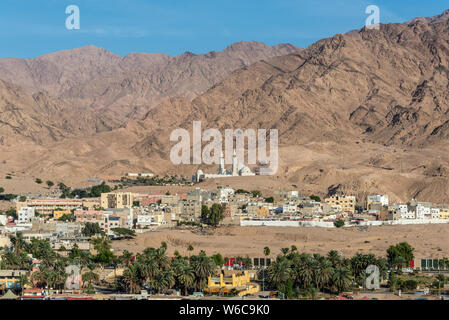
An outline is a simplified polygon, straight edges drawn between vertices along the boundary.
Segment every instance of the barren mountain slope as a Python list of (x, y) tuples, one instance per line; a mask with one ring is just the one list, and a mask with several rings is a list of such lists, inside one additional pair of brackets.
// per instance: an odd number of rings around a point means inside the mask
[[(282, 147), (280, 154), (281, 169), (279, 175), (300, 188), (323, 193), (341, 191), (361, 195), (368, 192), (388, 192), (399, 199), (415, 196), (441, 201), (449, 200), (446, 192), (448, 183), (444, 169), (448, 164), (447, 150), (448, 92), (449, 22), (431, 24), (415, 21), (405, 25), (395, 24), (382, 26), (380, 31), (363, 29), (350, 35), (339, 35), (318, 42), (302, 52), (270, 60), (271, 66), (282, 60), (289, 68), (269, 68), (259, 72), (262, 62), (234, 73), (224, 81), (191, 102), (172, 100), (150, 111), (143, 122), (150, 131), (146, 138), (134, 146), (141, 157), (157, 154), (168, 160), (170, 131), (179, 126), (191, 130), (192, 121), (201, 120), (204, 128), (275, 128), (279, 130)], [(241, 79), (260, 79), (245, 82)]]
[(0, 59), (0, 79), (10, 82), (22, 87), (31, 93), (47, 90), (51, 95), (60, 97), (76, 106), (90, 107), (111, 115), (121, 122), (130, 117), (138, 119), (153, 106), (164, 98), (182, 96), (193, 98), (225, 78), (230, 72), (260, 60), (282, 55), (299, 50), (299, 48), (286, 44), (271, 47), (259, 42), (238, 42), (219, 52), (211, 52), (207, 54), (197, 55), (188, 52), (177, 57), (156, 53), (131, 53), (123, 58), (104, 49), (92, 46), (56, 52), (32, 59)]

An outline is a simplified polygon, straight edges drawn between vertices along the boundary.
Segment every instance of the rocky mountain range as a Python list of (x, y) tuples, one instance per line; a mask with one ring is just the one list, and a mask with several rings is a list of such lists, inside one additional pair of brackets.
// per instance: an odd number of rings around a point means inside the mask
[[(368, 193), (388, 193), (393, 200), (405, 201), (413, 197), (440, 203), (449, 202), (449, 143), (449, 10), (440, 15), (432, 18), (418, 18), (406, 23), (381, 25), (380, 30), (362, 29), (320, 40), (304, 50), (288, 45), (269, 46), (254, 42), (233, 44), (223, 51), (199, 55), (188, 53), (175, 57), (159, 54), (131, 54), (123, 58), (93, 46), (60, 52), (29, 60), (0, 59), (0, 139), (4, 171), (14, 171), (18, 174), (46, 176), (70, 180), (92, 176), (120, 175), (129, 171), (151, 171), (162, 173), (191, 175), (198, 167), (215, 172), (214, 166), (173, 166), (169, 160), (171, 130), (181, 127), (191, 131), (192, 121), (201, 120), (204, 128), (251, 128), (278, 129), (280, 140), (280, 168), (275, 176), (262, 178), (265, 190), (280, 188), (296, 188), (305, 194), (352, 193), (363, 199)], [(238, 182), (244, 186), (261, 186), (261, 177)], [(17, 150), (28, 150), (29, 155), (17, 155)]]

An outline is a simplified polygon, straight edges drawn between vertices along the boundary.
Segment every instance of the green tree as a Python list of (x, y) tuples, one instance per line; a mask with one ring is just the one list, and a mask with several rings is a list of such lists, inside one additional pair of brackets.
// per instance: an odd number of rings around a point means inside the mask
[(209, 216), (210, 225), (217, 226), (224, 217), (224, 206), (215, 203), (215, 204), (212, 205)]
[(277, 288), (281, 288), (286, 285), (287, 282), (291, 277), (290, 261), (286, 258), (282, 256), (278, 256), (276, 260), (268, 267), (267, 272), (268, 277), (270, 282)]
[(309, 197), (310, 199), (316, 201), (317, 202), (321, 202), (321, 198), (319, 196), (313, 195)]
[(99, 282), (100, 278), (99, 274), (94, 271), (95, 267), (95, 265), (93, 264), (89, 264), (88, 267), (88, 271), (83, 274), (82, 275), (83, 287), (87, 282), (87, 286), (91, 289), (93, 282), (94, 284)]
[(35, 181), (35, 183), (40, 184), (42, 184), (43, 181), (39, 178), (36, 178)]
[(210, 214), (210, 210), (209, 209), (206, 205), (202, 205), (201, 210), (201, 221), (204, 223), (208, 223)]
[(52, 181), (48, 180), (49, 181), (46, 181), (47, 186), (50, 188), (55, 185), (54, 184)]
[(127, 291), (133, 294), (139, 293), (141, 289), (142, 284), (142, 280), (140, 271), (139, 264), (131, 264), (124, 270), (123, 274), (123, 278)]
[(270, 197), (265, 198), (265, 202), (270, 203), (274, 203), (274, 199), (271, 195)]
[(103, 234), (103, 232), (101, 228), (98, 223), (94, 223), (86, 222), (82, 230), (82, 234), (85, 236), (90, 237), (99, 234)]
[(120, 238), (130, 239), (135, 237), (135, 231), (131, 229), (125, 228), (113, 228), (112, 230), (115, 235)]
[(335, 269), (333, 273), (331, 278), (332, 286), (335, 292), (340, 293), (346, 291), (349, 287), (351, 283), (351, 275), (350, 270), (345, 267), (341, 267), (336, 269)]
[(335, 221), (334, 222), (334, 226), (338, 228), (339, 228), (343, 227), (345, 223), (344, 220), (340, 219), (339, 219)]
[(257, 190), (252, 190), (254, 191), (251, 191), (252, 196), (255, 197), (262, 197), (262, 195), (261, 191)]
[(217, 266), (221, 266), (224, 265), (225, 262), (221, 254), (219, 253), (215, 254), (212, 257), (214, 261)]
[(391, 266), (398, 267), (402, 267), (410, 265), (410, 263), (414, 258), (414, 248), (410, 246), (407, 242), (403, 242), (394, 246), (390, 246), (387, 250), (387, 256), (388, 262)]

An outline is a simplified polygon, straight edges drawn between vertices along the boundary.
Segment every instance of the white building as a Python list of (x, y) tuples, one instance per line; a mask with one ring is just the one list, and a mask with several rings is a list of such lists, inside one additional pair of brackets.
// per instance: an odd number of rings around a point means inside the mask
[(381, 203), (382, 206), (388, 206), (389, 204), (389, 200), (387, 195), (371, 195), (367, 197), (367, 203)]
[(394, 204), (390, 206), (390, 210), (394, 211), (397, 215), (398, 214), (400, 219), (415, 219), (415, 212), (413, 211), (409, 211), (409, 207), (405, 204)]
[(1, 226), (5, 226), (7, 222), (7, 216), (5, 215), (0, 215), (0, 224)]
[(21, 208), (18, 212), (18, 224), (26, 224), (31, 222), (31, 221), (35, 216), (35, 208), (33, 207), (21, 207)]
[(287, 203), (282, 206), (282, 213), (286, 214), (287, 213), (296, 213), (297, 211), (297, 206), (293, 204)]
[(163, 215), (138, 215), (137, 217), (137, 221), (136, 223), (137, 227), (142, 228), (153, 226), (159, 226), (165, 222), (164, 219)]
[(205, 179), (210, 178), (224, 178), (228, 177), (247, 176), (255, 176), (255, 174), (250, 169), (250, 168), (239, 162), (236, 153), (234, 149), (232, 161), (232, 165), (231, 170), (226, 170), (225, 165), (223, 153), (221, 153), (219, 161), (219, 168), (217, 174), (205, 174), (202, 170), (198, 170), (192, 177), (193, 182), (199, 182)]
[(431, 217), (431, 208), (420, 203), (418, 203), (415, 207), (415, 218), (418, 219), (430, 219)]
[(431, 219), (438, 219), (440, 214), (440, 208), (432, 208), (430, 209), (431, 215)]
[(222, 188), (218, 190), (218, 196), (220, 203), (227, 202), (228, 202), (230, 197), (234, 195), (235, 191), (233, 188), (227, 187), (226, 188)]

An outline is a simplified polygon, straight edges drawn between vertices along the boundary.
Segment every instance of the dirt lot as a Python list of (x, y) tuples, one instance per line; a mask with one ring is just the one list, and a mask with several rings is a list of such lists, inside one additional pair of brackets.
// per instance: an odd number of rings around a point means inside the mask
[(360, 231), (356, 228), (344, 229), (278, 227), (223, 227), (216, 229), (205, 235), (197, 234), (191, 230), (171, 229), (160, 230), (137, 235), (135, 239), (129, 240), (113, 241), (113, 248), (119, 252), (125, 249), (135, 253), (142, 251), (145, 247), (158, 247), (163, 240), (167, 242), (169, 255), (177, 250), (182, 254), (188, 254), (186, 248), (191, 244), (194, 248), (193, 254), (203, 250), (208, 254), (220, 253), (224, 256), (248, 256), (253, 257), (262, 256), (264, 246), (270, 247), (273, 258), (279, 253), (281, 248), (295, 245), (300, 252), (304, 252), (325, 254), (334, 248), (347, 257), (358, 252), (363, 253), (373, 253), (380, 256), (386, 255), (386, 249), (391, 245), (406, 241), (415, 248), (415, 257), (426, 257), (437, 258), (449, 256), (449, 243), (448, 238), (449, 224), (440, 224), (438, 225), (390, 226), (372, 227), (366, 231)]

